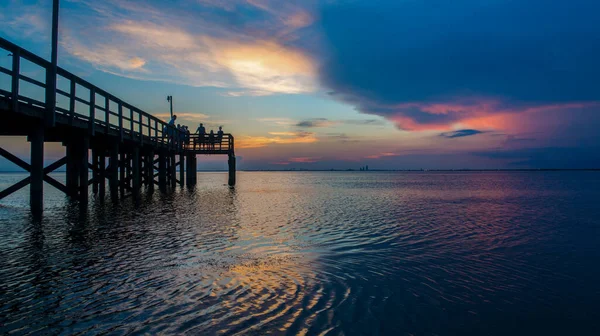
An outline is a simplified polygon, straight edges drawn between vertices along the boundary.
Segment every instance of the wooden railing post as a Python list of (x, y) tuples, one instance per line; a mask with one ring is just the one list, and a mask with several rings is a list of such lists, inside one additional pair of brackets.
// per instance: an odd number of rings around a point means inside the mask
[(108, 94), (105, 94), (105, 121), (106, 133), (108, 136), (110, 129), (110, 102)]
[(123, 139), (123, 117), (122, 108), (122, 104), (119, 100), (118, 105), (118, 116), (119, 134), (120, 140), (122, 143)]
[(12, 75), (11, 88), (12, 108), (13, 112), (17, 112), (19, 106), (18, 102), (19, 92), (19, 88), (20, 66), (20, 50), (16, 48), (13, 53), (12, 66)]
[(158, 145), (158, 123), (156, 119), (154, 119), (154, 138), (157, 145)]
[(50, 64), (46, 69), (45, 95), (45, 103), (46, 107), (45, 120), (46, 126), (53, 127), (55, 122), (56, 94), (56, 78), (57, 80), (56, 72), (56, 68)]
[(90, 90), (89, 109), (89, 131), (91, 135), (95, 135), (95, 88), (91, 86)]
[(74, 79), (70, 77), (70, 82), (69, 103), (69, 125), (73, 125), (73, 123), (75, 115), (75, 106), (76, 88), (76, 84)]
[(140, 144), (144, 143), (143, 142), (143, 118), (142, 113), (138, 111), (138, 115), (139, 127), (138, 126), (139, 131), (140, 135), (139, 133)]
[(129, 110), (130, 112), (129, 116), (130, 122), (130, 137), (133, 141), (134, 137), (134, 121), (133, 114), (133, 110), (130, 106)]

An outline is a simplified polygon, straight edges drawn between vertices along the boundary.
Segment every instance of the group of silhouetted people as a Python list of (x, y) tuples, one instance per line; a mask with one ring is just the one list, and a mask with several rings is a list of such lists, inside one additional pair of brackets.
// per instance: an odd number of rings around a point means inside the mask
[(203, 124), (204, 123), (200, 123), (197, 129), (195, 134), (199, 134), (197, 138), (195, 138), (194, 148), (198, 147), (198, 145), (200, 149), (210, 149), (215, 150), (215, 144), (219, 144), (219, 150), (221, 147), (223, 137), (223, 133), (222, 126), (219, 126), (219, 129), (215, 135), (214, 131), (211, 129), (208, 135)]
[[(212, 129), (207, 135), (207, 133), (203, 123), (200, 123), (195, 133), (199, 136), (194, 138), (193, 148), (215, 150), (215, 144), (218, 144), (220, 150), (221, 149), (223, 136), (222, 126), (219, 126), (219, 130), (215, 133)], [(170, 142), (177, 140), (183, 143), (189, 147), (191, 135), (187, 126), (178, 124), (174, 124), (178, 116), (173, 115), (168, 124), (169, 126), (166, 134)], [(175, 132), (176, 130), (180, 132)]]

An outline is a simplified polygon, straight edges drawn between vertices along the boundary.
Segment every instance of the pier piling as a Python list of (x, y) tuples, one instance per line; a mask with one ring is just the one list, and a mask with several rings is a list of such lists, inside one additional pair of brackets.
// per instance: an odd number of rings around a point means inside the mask
[(44, 166), (44, 129), (43, 125), (38, 123), (34, 127), (31, 132), (29, 138), (30, 144), (31, 158), (30, 175), (31, 179), (30, 186), (30, 204), (32, 212), (41, 212), (43, 208), (43, 188)]

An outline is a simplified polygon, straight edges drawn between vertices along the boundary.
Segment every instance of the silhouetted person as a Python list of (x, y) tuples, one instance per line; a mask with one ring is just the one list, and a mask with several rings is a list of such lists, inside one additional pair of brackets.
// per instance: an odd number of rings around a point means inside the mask
[(198, 141), (200, 144), (200, 149), (202, 149), (204, 145), (204, 143), (206, 132), (205, 128), (202, 123), (200, 123), (198, 128), (197, 129), (196, 134), (198, 134)]
[(175, 133), (175, 122), (177, 118), (177, 116), (175, 115), (173, 115), (170, 120), (167, 127), (167, 134), (169, 141), (169, 142), (173, 141), (173, 137)]
[(212, 151), (214, 148), (215, 135), (214, 132), (211, 128), (209, 135), (209, 143), (210, 147), (209, 147)]
[(190, 141), (190, 132), (188, 127), (186, 126), (184, 126), (184, 136), (186, 145), (190, 146), (189, 145)]
[(222, 145), (223, 133), (222, 126), (219, 126), (219, 129), (217, 133), (217, 141), (219, 145), (220, 150)]

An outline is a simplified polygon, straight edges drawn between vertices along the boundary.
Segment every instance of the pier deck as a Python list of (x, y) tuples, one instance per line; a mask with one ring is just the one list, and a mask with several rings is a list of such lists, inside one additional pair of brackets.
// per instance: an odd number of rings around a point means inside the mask
[[(0, 65), (0, 84), (10, 82), (9, 88), (0, 86), (0, 112), (3, 117), (0, 126), (0, 136), (26, 136), (31, 145), (31, 161), (27, 163), (0, 147), (0, 154), (31, 174), (27, 178), (0, 192), (1, 199), (30, 184), (30, 201), (32, 209), (41, 211), (44, 181), (85, 204), (88, 199), (90, 185), (93, 192), (104, 198), (107, 181), (111, 198), (118, 199), (128, 195), (138, 195), (142, 187), (152, 191), (155, 185), (165, 192), (170, 187), (196, 184), (197, 154), (227, 155), (229, 167), (229, 186), (235, 185), (235, 166), (234, 137), (230, 134), (224, 134), (222, 138), (200, 139), (198, 135), (187, 136), (165, 122), (75, 75), (59, 67), (54, 72), (50, 62), (0, 37), (0, 52), (10, 56), (11, 68)], [(67, 148), (65, 157), (44, 168), (44, 142), (58, 142)], [(66, 186), (52, 178), (48, 174), (66, 164)]]

